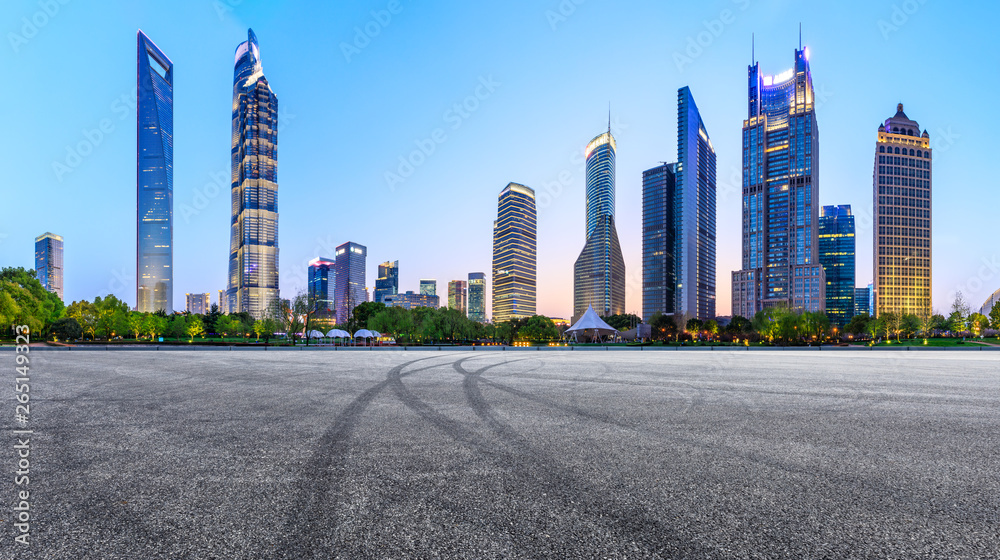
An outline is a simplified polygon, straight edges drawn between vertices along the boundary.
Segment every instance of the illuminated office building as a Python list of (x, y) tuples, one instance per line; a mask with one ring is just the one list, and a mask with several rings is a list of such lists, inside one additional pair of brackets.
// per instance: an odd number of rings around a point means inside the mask
[(499, 194), (497, 219), (494, 224), (492, 272), (493, 276), (492, 297), (492, 318), (494, 323), (533, 316), (536, 312), (537, 234), (537, 219), (535, 193), (531, 188), (517, 183), (509, 183)]
[(448, 283), (448, 307), (452, 309), (456, 309), (460, 311), (464, 314), (467, 312), (467, 282), (462, 280), (455, 280)]
[(63, 297), (63, 237), (48, 232), (35, 238), (35, 265), (36, 277), (47, 291), (55, 293), (62, 301)]
[(248, 40), (237, 47), (235, 58), (232, 117), (232, 136), (231, 157), (232, 171), (231, 200), (232, 204), (228, 286), (227, 293), (229, 312), (246, 312), (258, 319), (279, 296), (278, 241), (278, 188), (277, 165), (278, 101), (263, 73), (257, 39), (253, 31), (248, 30)]
[(643, 172), (643, 246), (643, 271), (642, 318), (648, 323), (656, 313), (673, 316), (676, 308), (675, 289), (677, 283), (675, 262), (676, 238), (675, 215), (675, 181), (674, 168), (676, 164), (663, 164)]
[(795, 50), (793, 68), (775, 76), (763, 75), (756, 60), (748, 69), (748, 116), (742, 125), (742, 270), (734, 271), (732, 277), (732, 314), (749, 318), (764, 308), (778, 306), (811, 311), (825, 311), (825, 275), (819, 261), (818, 238), (818, 156), (819, 140), (808, 48)]
[(368, 300), (367, 291), (365, 286), (367, 250), (365, 246), (352, 242), (347, 242), (337, 247), (335, 261), (335, 289), (336, 323), (343, 326), (350, 318), (355, 307)]
[(419, 282), (419, 293), (422, 295), (436, 295), (436, 287), (437, 283), (435, 279), (421, 279)]
[(378, 265), (378, 276), (374, 291), (374, 302), (383, 302), (386, 295), (394, 295), (399, 293), (398, 284), (398, 276), (399, 272), (398, 265), (398, 261), (388, 261)]
[(855, 314), (856, 257), (855, 218), (849, 205), (839, 206), (823, 206), (820, 213), (818, 234), (819, 258), (824, 269), (826, 281), (826, 312), (833, 327), (843, 328)]
[(309, 301), (315, 305), (315, 311), (324, 315), (331, 315), (335, 313), (336, 263), (333, 259), (318, 257), (309, 262), (307, 282)]
[(475, 272), (468, 275), (468, 290), (467, 294), (468, 310), (468, 318), (473, 321), (478, 322), (486, 322), (485, 297), (485, 274), (480, 272)]
[(172, 287), (173, 273), (172, 265), (173, 247), (172, 211), (173, 177), (172, 173), (173, 145), (173, 63), (141, 30), (137, 32), (137, 254), (137, 311), (173, 313)]
[(685, 324), (690, 317), (705, 320), (716, 318), (716, 154), (689, 87), (678, 89), (678, 155), (678, 162), (675, 167), (675, 213), (676, 237), (675, 241), (676, 271), (676, 311), (681, 320), (677, 324)]
[(385, 296), (383, 303), (388, 307), (401, 307), (405, 309), (413, 309), (419, 307), (424, 307), (437, 308), (439, 305), (439, 298), (437, 295), (414, 293), (412, 290), (407, 292), (394, 294)]
[(586, 242), (574, 266), (574, 314), (572, 322), (576, 323), (590, 305), (601, 316), (625, 313), (625, 265), (615, 225), (615, 172), (616, 142), (610, 131), (610, 122), (608, 131), (597, 136), (585, 148), (586, 170)]
[(874, 224), (877, 229), (873, 236), (874, 304), (876, 317), (888, 312), (928, 317), (932, 315), (932, 217), (931, 213), (932, 191), (932, 151), (928, 132), (920, 130), (918, 123), (908, 118), (900, 102), (895, 115), (878, 126), (873, 175), (873, 190)]
[(208, 293), (200, 294), (196, 294), (186, 293), (186, 312), (193, 314), (205, 314), (209, 312), (210, 308), (210, 296)]
[(870, 316), (871, 314), (871, 303), (870, 292), (871, 284), (867, 287), (861, 288), (855, 288), (854, 292), (855, 294), (854, 298), (855, 304), (854, 311), (854, 315), (866, 314)]

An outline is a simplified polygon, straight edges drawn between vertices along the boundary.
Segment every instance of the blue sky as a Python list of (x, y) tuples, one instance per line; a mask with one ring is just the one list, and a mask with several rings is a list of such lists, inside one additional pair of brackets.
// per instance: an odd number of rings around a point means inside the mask
[[(934, 308), (945, 311), (956, 288), (976, 307), (1000, 285), (1000, 252), (992, 239), (1000, 193), (996, 186), (994, 142), (1000, 51), (992, 40), (1000, 8), (989, 2), (946, 3), (939, 0), (812, 2), (749, 0), (690, 2), (583, 0), (460, 2), (368, 1), (288, 3), (227, 0), (86, 3), (78, 0), (6, 2), (0, 60), (7, 82), (0, 110), (9, 134), (0, 136), (0, 159), (5, 179), (0, 185), (0, 266), (33, 266), (33, 238), (47, 230), (65, 236), (66, 301), (113, 293), (134, 305), (135, 213), (135, 34), (141, 27), (175, 64), (174, 133), (175, 305), (182, 307), (185, 292), (215, 292), (225, 287), (229, 237), (229, 166), (233, 54), (251, 26), (259, 38), (265, 74), (279, 99), (279, 193), (282, 296), (304, 289), (306, 262), (349, 240), (368, 246), (368, 284), (373, 286), (378, 262), (400, 260), (400, 290), (417, 290), (419, 278), (437, 278), (441, 287), (474, 271), (489, 272), (497, 193), (511, 180), (536, 188), (539, 198), (539, 313), (566, 318), (571, 314), (573, 263), (584, 243), (584, 182), (581, 150), (606, 127), (609, 101), (617, 140), (617, 224), (628, 270), (627, 310), (641, 310), (641, 171), (676, 158), (676, 89), (690, 85), (718, 155), (718, 313), (730, 312), (730, 272), (740, 267), (739, 159), (751, 33), (756, 33), (756, 56), (764, 73), (776, 74), (792, 66), (800, 21), (811, 56), (820, 133), (820, 203), (852, 205), (858, 217), (858, 286), (871, 281), (871, 182), (876, 128), (903, 101), (908, 115), (929, 130), (934, 144)], [(427, 153), (400, 183), (386, 179), (420, 144)]]

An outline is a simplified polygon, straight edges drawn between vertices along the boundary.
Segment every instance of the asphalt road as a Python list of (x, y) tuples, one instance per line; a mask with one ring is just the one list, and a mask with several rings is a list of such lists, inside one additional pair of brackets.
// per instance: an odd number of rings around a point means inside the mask
[(116, 559), (427, 558), (830, 558), (1000, 558), (1000, 353), (583, 352), (48, 352), (33, 354), (31, 390), (31, 546), (13, 543), (13, 383), (2, 385), (3, 468), (0, 558)]

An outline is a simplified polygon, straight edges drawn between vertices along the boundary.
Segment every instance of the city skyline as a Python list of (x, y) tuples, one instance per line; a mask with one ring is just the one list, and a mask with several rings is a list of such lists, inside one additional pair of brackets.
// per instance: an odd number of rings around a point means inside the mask
[[(683, 72), (671, 64), (676, 53), (686, 56), (684, 39), (669, 44), (663, 58), (662, 68), (668, 71), (662, 86), (644, 88), (640, 102), (635, 96), (623, 95), (616, 87), (599, 86), (592, 92), (580, 90), (570, 105), (573, 111), (561, 111), (550, 101), (555, 92), (540, 92), (539, 106), (546, 111), (554, 111), (545, 122), (557, 124), (572, 133), (553, 135), (547, 130), (533, 130), (533, 133), (548, 139), (546, 143), (567, 148), (547, 152), (540, 172), (520, 173), (520, 166), (513, 169), (508, 161), (502, 169), (489, 162), (485, 170), (501, 173), (506, 177), (522, 177), (527, 185), (539, 188), (539, 312), (548, 315), (569, 315), (570, 305), (558, 292), (564, 292), (569, 279), (565, 264), (568, 260), (557, 253), (564, 252), (562, 239), (554, 231), (575, 229), (580, 213), (569, 206), (581, 206), (572, 200), (582, 191), (582, 179), (572, 155), (580, 148), (563, 144), (564, 139), (580, 136), (579, 130), (594, 129), (599, 119), (589, 116), (611, 99), (615, 106), (615, 122), (612, 127), (622, 143), (628, 142), (629, 166), (637, 172), (629, 174), (621, 166), (625, 164), (624, 156), (619, 161), (619, 213), (630, 212), (630, 223), (636, 224), (635, 217), (641, 205), (636, 204), (640, 172), (670, 151), (670, 141), (648, 142), (649, 129), (666, 130), (672, 111), (670, 99), (674, 90), (688, 82), (697, 92), (699, 84), (706, 84), (706, 73), (723, 83), (733, 83), (733, 67), (738, 61), (744, 67), (748, 56), (750, 31), (756, 30), (758, 58), (769, 61), (761, 64), (766, 73), (780, 73), (781, 65), (775, 63), (786, 57), (798, 33), (797, 20), (804, 19), (804, 44), (811, 46), (814, 65), (823, 68), (817, 89), (817, 112), (824, 128), (823, 161), (837, 162), (837, 169), (828, 164), (821, 173), (824, 185), (830, 186), (820, 192), (820, 204), (849, 203), (858, 208), (859, 236), (858, 262), (871, 261), (871, 214), (865, 198), (871, 199), (870, 190), (859, 197), (855, 180), (839, 180), (845, 176), (867, 177), (867, 184), (871, 184), (870, 124), (865, 127), (857, 123), (866, 120), (868, 123), (885, 119), (885, 106), (902, 100), (919, 115), (931, 131), (931, 139), (951, 148), (957, 141), (963, 150), (936, 151), (935, 182), (946, 181), (948, 193), (964, 193), (976, 183), (969, 180), (972, 172), (961, 169), (959, 163), (968, 162), (967, 168), (974, 171), (977, 160), (984, 160), (979, 147), (978, 132), (970, 128), (957, 128), (948, 135), (948, 127), (971, 121), (969, 118), (961, 118), (959, 108), (940, 107), (930, 101), (942, 93), (936, 84), (922, 84), (921, 87), (900, 85), (890, 78), (898, 73), (901, 78), (911, 62), (904, 60), (893, 62), (898, 68), (884, 68), (881, 64), (879, 72), (887, 72), (889, 79), (856, 92), (849, 77), (875, 76), (874, 68), (863, 61), (850, 60), (850, 57), (835, 51), (827, 26), (820, 25), (816, 19), (824, 14), (833, 21), (843, 17), (840, 11), (828, 8), (813, 16), (789, 10), (780, 11), (780, 18), (774, 25), (762, 23), (761, 14), (752, 7), (738, 12), (738, 21), (707, 48), (703, 47), (705, 54), (692, 58), (692, 64), (683, 66)], [(116, 95), (109, 95), (102, 101), (103, 90), (98, 83), (98, 96), (88, 93), (70, 102), (79, 109), (82, 102), (91, 100), (93, 109), (85, 109), (76, 120), (76, 131), (54, 128), (59, 139), (53, 147), (38, 150), (44, 157), (36, 167), (47, 171), (39, 174), (43, 184), (37, 187), (63, 196), (53, 196), (52, 216), (63, 216), (62, 221), (34, 225), (34, 232), (54, 229), (74, 239), (75, 246), (81, 249), (68, 256), (88, 266), (70, 261), (67, 267), (74, 270), (94, 270), (93, 278), (74, 275), (67, 286), (66, 300), (88, 298), (112, 292), (130, 302), (128, 283), (129, 256), (127, 248), (123, 257), (119, 239), (128, 237), (128, 224), (121, 225), (121, 213), (115, 210), (120, 203), (117, 199), (108, 201), (107, 233), (82, 231), (72, 214), (64, 209), (67, 201), (72, 201), (83, 177), (92, 175), (95, 166), (108, 176), (100, 181), (115, 188), (123, 182), (119, 179), (121, 162), (111, 165), (105, 160), (119, 152), (119, 146), (129, 141), (119, 132), (107, 135), (91, 156), (70, 172), (57, 177), (51, 163), (62, 161), (63, 144), (76, 147), (76, 140), (84, 141), (86, 136), (79, 133), (80, 128), (89, 132), (100, 124), (102, 118), (109, 115), (120, 128), (117, 111), (108, 109)], [(225, 200), (225, 195), (208, 198), (208, 206), (199, 205), (197, 195), (211, 196), (205, 185), (212, 182), (215, 164), (205, 165), (206, 161), (218, 161), (219, 142), (197, 143), (200, 129), (192, 128), (192, 122), (205, 122), (210, 131), (217, 118), (218, 108), (204, 111), (204, 117), (196, 121), (186, 118), (184, 141), (186, 180), (176, 182), (175, 235), (185, 237), (184, 250), (175, 249), (176, 259), (184, 255), (184, 266), (175, 266), (175, 274), (185, 274), (184, 284), (175, 284), (172, 295), (205, 290), (223, 284), (216, 263), (203, 266), (200, 262), (216, 260), (218, 234), (204, 235), (206, 221), (219, 219), (216, 205)], [(468, 243), (483, 245), (482, 237), (489, 243), (489, 234), (473, 233), (468, 241), (461, 240), (461, 249), (457, 253), (474, 255), (469, 261), (451, 258), (431, 258), (421, 249), (411, 250), (413, 246), (406, 241), (390, 241), (384, 237), (379, 241), (351, 222), (331, 227), (305, 227), (310, 221), (303, 200), (312, 194), (300, 194), (289, 202), (296, 206), (296, 235), (285, 235), (287, 242), (295, 245), (295, 253), (287, 258), (283, 254), (282, 279), (289, 278), (287, 283), (282, 282), (282, 293), (285, 298), (305, 288), (304, 265), (309, 258), (329, 252), (312, 250), (329, 236), (342, 239), (351, 237), (365, 239), (370, 247), (379, 247), (378, 258), (373, 258), (373, 263), (398, 255), (406, 263), (405, 273), (414, 279), (401, 278), (402, 285), (412, 284), (419, 276), (458, 277), (467, 271), (486, 267), (472, 259), (488, 260), (489, 251), (470, 251)], [(940, 247), (934, 252), (943, 255), (944, 263), (937, 263), (936, 274), (949, 274), (948, 278), (935, 280), (934, 308), (945, 310), (949, 302), (948, 294), (958, 287), (964, 288), (969, 301), (983, 301), (995, 288), (996, 278), (981, 285), (968, 280), (975, 279), (984, 259), (988, 261), (991, 254), (973, 244), (958, 242), (958, 226), (965, 220), (965, 212), (976, 211), (959, 203), (960, 195), (935, 200), (936, 233), (933, 243), (945, 243), (943, 252)], [(701, 110), (708, 129), (714, 133), (712, 139), (720, 156), (719, 232), (720, 250), (717, 278), (720, 302), (728, 301), (724, 290), (729, 272), (739, 267), (721, 253), (736, 242), (733, 236), (734, 208), (738, 210), (738, 203), (732, 197), (731, 179), (734, 157), (738, 158), (738, 150), (733, 149), (734, 132), (732, 106), (741, 104), (731, 88), (725, 96), (715, 92), (698, 97)], [(184, 111), (189, 116), (192, 106), (199, 106), (199, 95), (216, 96), (218, 93), (209, 93), (211, 80), (203, 80), (206, 64), (191, 57), (191, 45), (185, 45), (176, 20), (166, 17), (159, 21), (154, 10), (138, 10), (139, 13), (110, 17), (103, 11), (101, 17), (108, 18), (110, 28), (124, 28), (127, 19), (135, 20), (129, 24), (133, 34), (138, 26), (151, 33), (159, 45), (186, 71), (184, 87), (178, 86), (177, 96), (187, 88)], [(867, 35), (858, 40), (870, 49), (904, 43), (905, 37), (918, 37), (927, 30), (927, 19), (948, 20), (950, 15), (933, 6), (924, 6), (905, 26), (891, 32), (887, 40), (876, 25), (881, 18), (888, 21), (891, 11), (865, 8), (850, 16), (867, 24)], [(399, 220), (399, 212), (412, 212), (408, 205), (415, 195), (429, 196), (425, 184), (428, 179), (440, 184), (442, 170), (439, 168), (452, 161), (454, 150), (466, 141), (445, 143), (392, 197), (387, 189), (380, 207), (390, 206), (387, 218)], [(502, 86), (489, 98), (481, 101), (481, 109), (465, 119), (459, 131), (447, 130), (452, 139), (462, 134), (473, 134), (476, 142), (485, 132), (510, 140), (501, 132), (505, 129), (494, 126), (498, 118), (489, 112), (492, 102), (503, 103), (504, 108), (512, 106), (510, 100), (502, 99), (502, 92), (513, 91), (511, 68), (502, 64), (485, 65), (481, 76), (489, 83), (489, 72), (506, 69), (507, 73), (493, 76)], [(245, 33), (244, 22), (256, 26), (263, 13), (248, 6), (236, 8), (221, 26), (228, 30), (218, 43), (230, 45), (226, 49), (213, 48), (218, 39), (211, 33), (196, 34), (199, 55), (207, 60), (212, 59), (211, 66), (218, 63), (217, 58), (229, 58), (238, 26)], [(401, 30), (401, 33), (412, 33), (407, 17), (420, 15), (408, 5), (389, 28), (349, 63), (333, 61), (351, 72), (378, 65), (371, 58), (381, 60), (383, 50), (390, 49), (397, 41), (388, 30)], [(539, 32), (529, 36), (531, 42), (543, 35), (576, 41), (595, 20), (611, 14), (602, 8), (582, 5), (576, 15), (553, 31), (540, 15)], [(12, 68), (23, 76), (25, 61), (48, 50), (51, 43), (59, 43), (62, 40), (50, 30), (83, 17), (68, 10), (12, 58)], [(22, 235), (18, 216), (3, 221), (10, 226), (3, 232), (8, 237), (0, 244), (0, 256), (5, 264), (31, 266), (26, 247), (30, 240), (13, 243)], [(277, 58), (272, 55), (269, 76), (275, 69), (289, 66), (288, 49), (300, 40), (279, 28), (267, 30), (269, 50), (273, 41)], [(701, 19), (712, 19), (723, 6), (702, 8), (684, 7), (678, 13), (687, 23), (676, 26), (679, 38), (696, 37)], [(637, 226), (621, 227), (622, 220), (617, 220), (628, 270), (638, 270), (641, 245)], [(494, 190), (496, 181), (488, 185), (481, 176), (473, 176), (474, 196), (463, 196), (462, 208), (468, 208), (468, 223), (481, 223), (475, 215), (491, 204), (475, 202), (479, 197), (489, 199), (492, 195), (479, 194), (480, 189)], [(313, 104), (302, 100), (303, 90), (297, 87), (295, 108), (290, 113), (298, 116), (287, 123), (290, 131), (307, 124), (302, 121)], [(103, 61), (105, 57), (93, 56), (112, 43), (121, 44), (120, 38), (111, 33), (95, 45), (81, 44), (80, 47), (90, 53), (89, 59)], [(348, 173), (373, 173), (379, 182), (390, 165), (351, 165)], [(441, 101), (451, 104), (449, 91), (460, 92), (459, 81), (447, 82), (434, 94)], [(641, 293), (634, 283), (628, 284), (626, 310), (633, 312), (640, 310), (636, 302)], [(218, 15), (209, 10), (205, 17), (196, 14), (192, 24), (198, 26), (219, 26)], [(434, 129), (434, 119), (430, 119), (429, 126), (415, 126), (408, 141), (412, 147), (414, 138), (421, 138)], [(113, 58), (98, 64), (100, 76), (121, 72), (121, 64), (115, 69), (110, 66)], [(351, 22), (363, 26), (370, 17), (367, 11), (353, 12)], [(558, 181), (561, 168), (566, 168), (570, 175), (561, 191), (550, 185)], [(858, 266), (858, 283), (864, 284), (872, 278), (867, 266)], [(640, 51), (635, 42), (615, 48), (615, 55)], [(336, 31), (335, 36), (348, 43), (352, 35), (350, 27)], [(474, 94), (480, 71), (476, 73), (467, 91), (457, 97), (460, 102), (466, 94)], [(831, 127), (843, 127), (835, 147), (831, 147)], [(946, 57), (949, 50), (931, 54), (924, 64)], [(285, 80), (296, 76), (290, 72), (301, 70), (281, 68), (283, 88)], [(25, 155), (24, 160), (38, 159), (15, 146), (7, 152)], [(853, 150), (853, 144), (868, 144), (863, 158)], [(210, 158), (190, 157), (193, 148), (211, 154)], [(409, 154), (409, 149), (390, 149), (388, 159), (395, 159), (395, 153)], [(987, 85), (966, 81), (971, 93)], [(175, 127), (181, 127), (181, 105), (178, 104)], [(26, 146), (38, 145), (38, 139), (26, 138)], [(295, 184), (320, 184), (298, 178)], [(290, 155), (298, 151), (284, 148), (282, 154)], [(720, 304), (718, 314), (726, 314), (725, 304)], [(651, 19), (661, 18), (656, 10), (650, 12)], [(282, 15), (273, 25), (277, 25), (289, 18)], [(115, 237), (115, 232), (123, 227), (125, 235)], [(986, 191), (981, 193), (988, 200), (995, 195)], [(365, 9), (385, 9), (374, 3)], [(431, 232), (431, 242), (443, 232)], [(108, 80), (111, 88), (123, 81)], [(421, 114), (417, 108), (406, 110), (415, 115)], [(22, 176), (21, 184), (35, 184)], [(616, 77), (627, 76), (631, 71), (619, 72)], [(537, 110), (529, 110), (526, 116), (536, 116)], [(483, 156), (471, 160), (485, 164)], [(365, 149), (384, 156), (385, 151)], [(14, 168), (18, 175), (24, 176), (24, 170)], [(590, 105), (587, 111), (578, 110), (582, 105)], [(985, 52), (988, 61), (996, 53)], [(463, 216), (456, 218), (459, 224), (465, 224)], [(964, 215), (959, 219), (956, 210), (960, 208)], [(57, 115), (62, 109), (52, 104)], [(307, 153), (299, 150), (296, 159)], [(522, 111), (526, 105), (514, 103)], [(21, 207), (16, 196), (14, 207)], [(476, 232), (482, 226), (475, 226), (470, 231)], [(32, 8), (33, 5), (23, 4), (21, 8)], [(147, 22), (154, 22), (154, 27), (148, 28)], [(119, 198), (130, 198), (121, 192)], [(452, 177), (450, 170), (443, 177)], [(400, 231), (391, 232), (398, 238)], [(957, 72), (954, 79), (962, 80)], [(167, 24), (173, 22), (174, 31)], [(947, 76), (954, 70), (946, 69)]]

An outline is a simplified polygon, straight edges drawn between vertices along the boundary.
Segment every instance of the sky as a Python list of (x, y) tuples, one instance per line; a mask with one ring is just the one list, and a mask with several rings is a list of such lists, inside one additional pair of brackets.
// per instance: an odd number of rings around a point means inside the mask
[(492, 230), (499, 192), (512, 180), (536, 189), (538, 201), (538, 313), (567, 319), (572, 313), (572, 268), (585, 242), (583, 147), (608, 127), (608, 105), (617, 146), (617, 226), (627, 268), (627, 312), (641, 311), (641, 172), (676, 157), (676, 91), (690, 86), (718, 156), (717, 313), (730, 312), (731, 272), (740, 268), (740, 142), (752, 35), (762, 72), (774, 75), (792, 67), (801, 22), (803, 44), (809, 47), (820, 136), (820, 204), (850, 204), (857, 216), (857, 286), (872, 281), (872, 169), (877, 128), (903, 102), (907, 114), (931, 134), (933, 153), (933, 307), (946, 312), (958, 289), (976, 309), (1000, 284), (1000, 255), (993, 232), (1000, 195), (995, 172), (996, 91), (1000, 90), (1000, 49), (992, 39), (1000, 5), (992, 2), (947, 3), (940, 0), (851, 0), (821, 3), (779, 0), (668, 2), (660, 0), (516, 0), (472, 2), (393, 0), (282, 3), (247, 0), (136, 1), (16, 0), (6, 2), (0, 61), (6, 80), (0, 114), (9, 133), (0, 137), (0, 266), (33, 267), (33, 238), (49, 230), (65, 238), (65, 301), (113, 294), (135, 305), (135, 32), (141, 28), (174, 62), (174, 303), (182, 309), (185, 293), (212, 293), (225, 288), (229, 242), (229, 168), (234, 50), (252, 27), (258, 37), (265, 75), (279, 100), (278, 148), (280, 283), (283, 298), (305, 289), (307, 262), (350, 240), (368, 246), (367, 284), (373, 287), (379, 262), (399, 260), (401, 291), (418, 291), (419, 278), (436, 278), (443, 294), (448, 281), (491, 270)]

